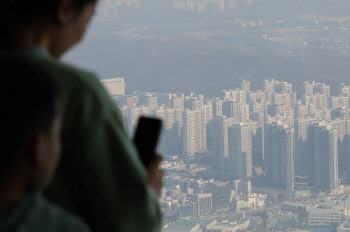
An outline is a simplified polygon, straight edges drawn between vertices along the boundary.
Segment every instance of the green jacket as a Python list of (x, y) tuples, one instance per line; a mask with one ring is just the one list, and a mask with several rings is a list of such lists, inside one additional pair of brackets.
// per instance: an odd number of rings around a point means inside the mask
[(90, 232), (90, 229), (84, 223), (74, 216), (66, 212), (59, 207), (45, 199), (39, 192), (35, 193), (27, 194), (16, 206), (6, 213), (2, 212), (0, 214), (0, 232)]
[(45, 51), (29, 53), (30, 60), (44, 68), (54, 77), (61, 87), (61, 110), (63, 118), (62, 131), (62, 156), (54, 179), (47, 192), (48, 197), (73, 213), (82, 217), (94, 231), (112, 232), (121, 231), (134, 232), (132, 231), (155, 232), (160, 231), (161, 221), (161, 216), (158, 198), (153, 190), (147, 183), (147, 173), (140, 161), (135, 147), (125, 131), (120, 111), (98, 79), (94, 74), (90, 73), (60, 62), (46, 54)]

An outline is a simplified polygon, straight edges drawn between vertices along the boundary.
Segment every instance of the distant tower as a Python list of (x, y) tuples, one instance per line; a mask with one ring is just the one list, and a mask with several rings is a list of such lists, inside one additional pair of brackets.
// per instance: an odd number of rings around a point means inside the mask
[(228, 148), (229, 158), (229, 173), (231, 177), (239, 179), (248, 179), (252, 177), (252, 135), (250, 125), (241, 123), (239, 124), (235, 124), (228, 128), (228, 138), (229, 144)]
[(302, 61), (304, 61), (304, 44), (303, 41), (301, 45), (302, 45), (301, 51)]
[(243, 80), (241, 84), (241, 89), (247, 92), (247, 93), (250, 92), (250, 82), (245, 80)]
[(229, 118), (233, 118), (234, 123), (247, 122), (249, 121), (249, 105), (245, 104), (241, 104), (237, 102), (229, 101), (224, 101), (222, 105), (222, 111), (223, 115)]
[(310, 140), (311, 140), (313, 148), (314, 160), (314, 170), (315, 184), (316, 188), (323, 190), (328, 190), (331, 192), (339, 188), (338, 169), (338, 135), (336, 129), (328, 129), (325, 127), (321, 127), (317, 125), (313, 125), (311, 128)]
[(208, 194), (198, 194), (197, 197), (197, 215), (198, 217), (206, 215), (211, 215), (212, 213), (212, 194), (210, 193)]
[(207, 150), (207, 140), (206, 135), (207, 135), (205, 122), (203, 122), (204, 114), (202, 110), (190, 110), (188, 109), (183, 112), (183, 118), (182, 116), (183, 124), (183, 149), (185, 157), (192, 157), (198, 152), (202, 152)]
[(172, 204), (169, 200), (168, 202), (168, 211), (171, 212), (172, 210)]
[(265, 144), (265, 154), (266, 156), (265, 163), (266, 161), (265, 168), (268, 176), (271, 180), (274, 185), (281, 188), (292, 191), (294, 190), (294, 158), (295, 136), (294, 128), (288, 128), (282, 125), (268, 125), (266, 129)]
[(267, 80), (264, 80), (264, 91), (266, 95), (266, 100), (271, 103), (272, 101), (272, 96), (275, 92), (275, 82), (273, 78), (271, 81)]
[(216, 168), (218, 172), (219, 178), (223, 179), (227, 175), (228, 147), (229, 142), (228, 139), (228, 127), (233, 124), (233, 120), (230, 118), (219, 117), (213, 119), (209, 121), (208, 130), (208, 136), (209, 144), (209, 149), (213, 154), (215, 156), (215, 160)]
[(278, 186), (282, 186), (289, 190), (294, 190), (294, 140), (295, 136), (293, 128), (289, 128), (285, 129), (282, 127), (278, 127), (273, 130), (272, 134), (273, 138), (272, 139), (273, 149), (272, 156), (273, 160), (272, 167), (272, 179), (274, 184)]
[(103, 79), (101, 80), (102, 84), (103, 84), (111, 96), (120, 95), (125, 95), (125, 83), (124, 78), (114, 78), (110, 79)]
[(314, 81), (312, 82), (305, 81), (303, 84), (304, 94), (306, 96), (313, 96), (314, 92), (313, 94), (313, 88), (314, 90), (315, 83)]

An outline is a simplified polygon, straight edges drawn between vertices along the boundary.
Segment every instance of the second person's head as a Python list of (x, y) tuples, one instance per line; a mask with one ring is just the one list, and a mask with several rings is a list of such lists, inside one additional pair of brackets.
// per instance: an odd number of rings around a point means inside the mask
[(12, 51), (25, 49), (34, 46), (41, 46), (48, 50), (54, 56), (58, 58), (62, 56), (67, 50), (79, 42), (84, 35), (88, 24), (94, 13), (96, 6), (97, 0), (5, 0), (5, 4), (1, 13), (3, 19), (2, 20), (1, 30), (6, 34), (4, 41), (0, 41), (2, 49)]

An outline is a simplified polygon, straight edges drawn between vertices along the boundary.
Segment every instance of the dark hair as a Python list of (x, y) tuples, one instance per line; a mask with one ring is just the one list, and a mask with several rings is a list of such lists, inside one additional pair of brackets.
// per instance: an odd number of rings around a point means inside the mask
[[(45, 20), (49, 19), (54, 21), (56, 17), (56, 11), (59, 4), (60, 0), (5, 0), (7, 7), (8, 11), (14, 20), (17, 20), (24, 23), (31, 23), (36, 20), (40, 20), (44, 19)], [(72, 0), (72, 7), (79, 13), (87, 4), (92, 3), (98, 0)]]
[[(11, 50), (12, 46), (12, 39), (14, 31), (13, 28), (18, 26), (24, 27), (29, 26), (37, 22), (46, 22), (57, 23), (56, 13), (60, 0), (5, 0), (1, 2), (0, 15), (0, 50), (5, 51)], [(96, 0), (72, 0), (72, 6), (78, 14), (90, 3), (98, 2)]]
[(58, 104), (59, 90), (58, 86), (53, 79), (38, 66), (17, 57), (7, 56), (0, 56), (1, 84), (0, 98), (1, 104), (1, 130), (4, 139), (1, 140), (0, 165), (0, 175), (2, 175), (17, 157), (20, 150), (33, 133), (40, 131), (50, 133), (53, 121), (58, 112)]

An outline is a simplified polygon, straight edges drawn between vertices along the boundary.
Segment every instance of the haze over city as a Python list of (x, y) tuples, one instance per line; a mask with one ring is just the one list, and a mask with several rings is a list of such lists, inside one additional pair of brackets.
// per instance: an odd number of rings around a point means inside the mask
[[(332, 80), (346, 80), (350, 61), (348, 52), (349, 20), (344, 9), (350, 9), (349, 1), (254, 1), (250, 7), (229, 9), (228, 5), (224, 12), (218, 11), (199, 13), (173, 8), (173, 1), (161, 4), (156, 1), (140, 2), (140, 8), (118, 6), (115, 17), (110, 10), (104, 12), (101, 6), (86, 39), (77, 49), (70, 53), (66, 59), (98, 72), (102, 78), (110, 78), (116, 76), (124, 76), (128, 82), (127, 91), (140, 90), (174, 91), (181, 90), (218, 94), (225, 86), (237, 84), (236, 79), (252, 80), (252, 88), (258, 88), (264, 78), (276, 78), (292, 82), (300, 89), (303, 80), (323, 80), (329, 83)], [(334, 13), (335, 9), (340, 11), (339, 16)], [(109, 17), (101, 17), (104, 13)]]
[(262, 231), (350, 231), (350, 1), (346, 0), (180, 0), (158, 1), (127, 0), (123, 1), (104, 0), (99, 3), (99, 9), (84, 42), (67, 55), (64, 59), (85, 68), (96, 71), (121, 110), (126, 130), (132, 137), (140, 115), (162, 118), (164, 124), (159, 151), (164, 157), (162, 167), (167, 173), (161, 199), (164, 232)]

